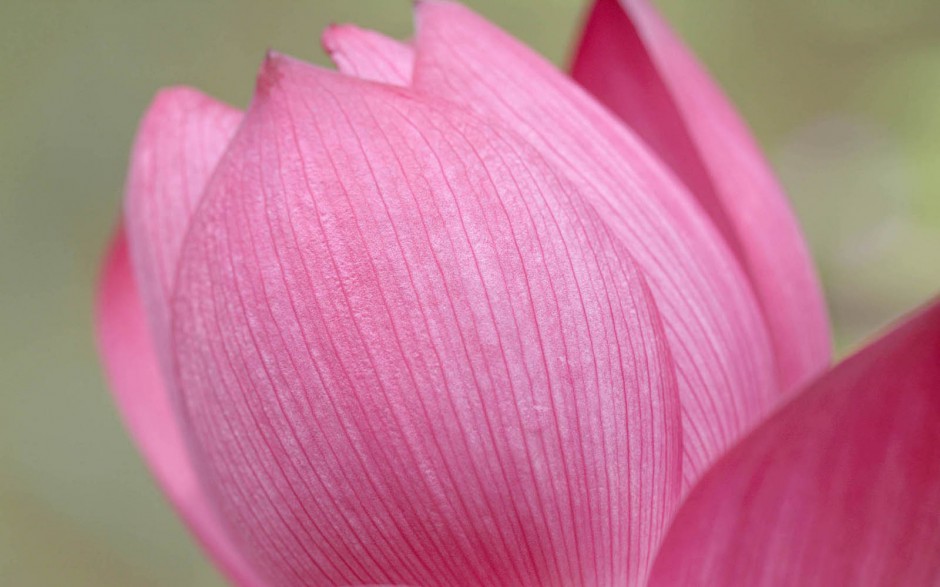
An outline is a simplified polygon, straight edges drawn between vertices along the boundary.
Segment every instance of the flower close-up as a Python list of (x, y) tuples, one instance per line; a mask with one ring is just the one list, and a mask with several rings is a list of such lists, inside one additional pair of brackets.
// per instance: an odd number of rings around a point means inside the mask
[(424, 0), (414, 4), (414, 37), (404, 42), (351, 24), (323, 30), (322, 46), (337, 68), (324, 68), (270, 50), (263, 59), (249, 106), (244, 112), (185, 86), (160, 90), (140, 123), (132, 151), (121, 218), (105, 258), (95, 306), (98, 349), (121, 416), (161, 489), (212, 560), (233, 584), (246, 587), (354, 585), (451, 586), (872, 586), (940, 584), (940, 301), (920, 308), (846, 359), (834, 363), (829, 318), (814, 264), (791, 205), (740, 116), (698, 61), (648, 0), (598, 0), (590, 7), (566, 73), (459, 2)]

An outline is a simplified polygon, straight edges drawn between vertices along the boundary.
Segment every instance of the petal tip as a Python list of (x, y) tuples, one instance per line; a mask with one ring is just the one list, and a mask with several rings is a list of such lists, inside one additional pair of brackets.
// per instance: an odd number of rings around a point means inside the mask
[(140, 126), (140, 132), (144, 132), (156, 126), (161, 126), (164, 121), (176, 119), (180, 115), (196, 109), (208, 99), (201, 91), (188, 86), (178, 85), (160, 88), (154, 95), (142, 118)]
[[(167, 116), (174, 117), (178, 114), (182, 115), (205, 108), (214, 108), (219, 106), (220, 102), (196, 88), (184, 85), (175, 85), (162, 88), (157, 91), (152, 99), (144, 117), (144, 121), (153, 120), (160, 120)], [(223, 107), (228, 105), (222, 104)]]
[(283, 76), (283, 67), (285, 63), (285, 59), (283, 55), (276, 51), (269, 48), (266, 52), (263, 61), (256, 78), (255, 91), (255, 97), (264, 97), (270, 94), (272, 88), (278, 85)]
[(285, 85), (289, 86), (298, 83), (302, 86), (331, 76), (334, 72), (269, 48), (257, 73), (255, 92), (253, 104), (268, 97), (276, 90)]
[(136, 160), (141, 151), (141, 146), (149, 143), (168, 133), (173, 134), (173, 129), (192, 116), (201, 117), (208, 113), (222, 112), (234, 116), (238, 111), (232, 107), (215, 99), (195, 88), (183, 85), (163, 87), (155, 93), (140, 122), (135, 141), (135, 147), (132, 160)]
[(340, 40), (339, 38), (345, 34), (350, 29), (357, 29), (355, 25), (344, 23), (337, 23), (333, 22), (326, 26), (321, 35), (321, 47), (331, 57), (339, 50)]

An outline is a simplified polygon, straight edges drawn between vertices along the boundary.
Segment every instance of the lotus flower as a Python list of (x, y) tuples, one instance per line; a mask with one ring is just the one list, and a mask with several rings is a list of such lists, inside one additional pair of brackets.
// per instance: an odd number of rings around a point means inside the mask
[(642, 0), (599, 0), (591, 12), (570, 78), (462, 5), (437, 1), (418, 3), (416, 37), (407, 44), (352, 26), (331, 27), (322, 39), (339, 72), (272, 53), (265, 58), (250, 107), (243, 113), (187, 88), (161, 91), (142, 123), (133, 153), (122, 224), (105, 263), (98, 304), (100, 348), (112, 387), (130, 431), (181, 516), (233, 583), (245, 586), (355, 585), (926, 585), (940, 582), (940, 303), (935, 303), (832, 370), (826, 312), (806, 247), (784, 196), (732, 108), (660, 17)]

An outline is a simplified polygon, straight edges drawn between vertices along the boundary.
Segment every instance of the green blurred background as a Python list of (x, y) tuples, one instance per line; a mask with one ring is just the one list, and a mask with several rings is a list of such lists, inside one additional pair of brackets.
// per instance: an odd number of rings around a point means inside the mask
[[(256, 69), (267, 46), (324, 64), (318, 32), (331, 21), (353, 21), (404, 37), (410, 33), (409, 0), (250, 1), (6, 0), (0, 8), (0, 367), (0, 583), (12, 586), (222, 585), (221, 579), (199, 552), (152, 483), (123, 430), (100, 374), (92, 340), (91, 299), (100, 253), (118, 212), (128, 150), (137, 121), (157, 87), (187, 83), (242, 107), (248, 101)], [(792, 196), (823, 276), (841, 354), (896, 316), (928, 299), (940, 286), (940, 5), (936, 0), (661, 0), (660, 6), (711, 69), (744, 113)], [(583, 7), (583, 0), (472, 0), (467, 2), (559, 64), (565, 62)]]

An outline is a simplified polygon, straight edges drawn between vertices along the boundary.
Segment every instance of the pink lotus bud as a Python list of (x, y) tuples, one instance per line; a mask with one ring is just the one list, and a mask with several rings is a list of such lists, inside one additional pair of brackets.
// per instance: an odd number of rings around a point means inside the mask
[(99, 298), (99, 339), (106, 370), (129, 428), (176, 508), (228, 576), (238, 585), (798, 585), (931, 583), (940, 569), (940, 394), (940, 306), (929, 308), (895, 333), (823, 376), (768, 419), (784, 397), (828, 368), (830, 348), (825, 308), (805, 245), (785, 198), (731, 106), (653, 10), (640, 0), (598, 0), (590, 18), (571, 78), (458, 3), (427, 1), (417, 4), (416, 38), (407, 44), (345, 24), (327, 29), (322, 42), (340, 70), (330, 71), (271, 52), (261, 67), (253, 100), (244, 114), (188, 88), (161, 91), (141, 124), (131, 161), (123, 221), (106, 262)]

